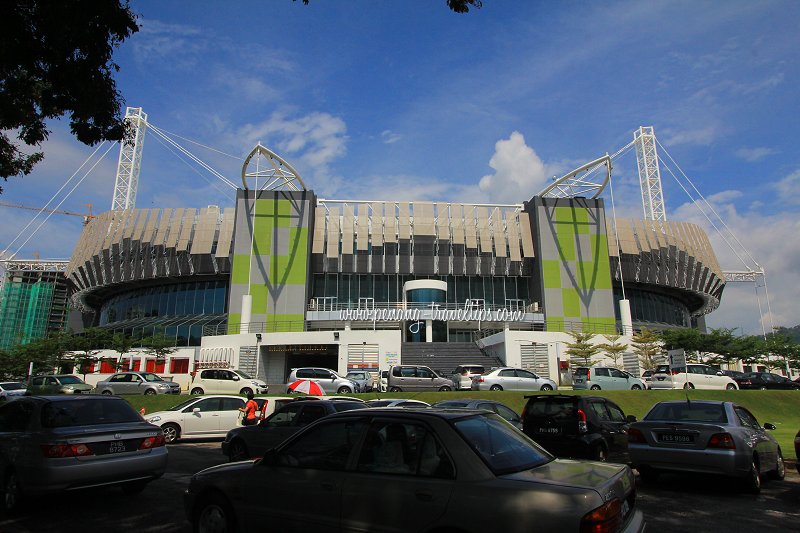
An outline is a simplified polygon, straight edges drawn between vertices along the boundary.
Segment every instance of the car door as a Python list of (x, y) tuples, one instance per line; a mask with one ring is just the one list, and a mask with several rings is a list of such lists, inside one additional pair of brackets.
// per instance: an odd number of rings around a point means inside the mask
[(337, 393), (336, 388), (335, 380), (336, 378), (330, 370), (322, 368), (314, 368), (314, 374), (315, 378), (319, 384), (327, 394), (333, 394)]
[(742, 425), (752, 432), (752, 441), (754, 441), (754, 448), (759, 458), (760, 467), (763, 472), (772, 469), (776, 463), (777, 459), (777, 446), (767, 433), (767, 430), (760, 425), (754, 415), (745, 408), (737, 405), (734, 410)]
[(113, 374), (108, 380), (108, 388), (115, 394), (125, 394), (126, 392), (125, 380), (126, 376), (125, 374)]
[(447, 508), (455, 481), (455, 470), (452, 463), (440, 441), (429, 427), (416, 421), (393, 418), (389, 420), (376, 420), (370, 425), (357, 459), (355, 471), (344, 480), (342, 492), (342, 533), (402, 533), (421, 530), (441, 517)]
[(593, 385), (597, 385), (601, 387), (601, 389), (607, 389), (613, 387), (613, 383), (610, 377), (609, 368), (591, 368), (591, 381), (589, 384), (590, 388)]
[(219, 432), (220, 428), (220, 398), (206, 398), (187, 407), (182, 411), (184, 418), (182, 433), (185, 435), (204, 434), (215, 434)]
[(515, 370), (518, 381), (518, 390), (528, 391), (539, 390), (542, 384), (541, 380), (538, 376), (531, 372), (523, 369), (517, 369)]
[(224, 436), (229, 430), (238, 427), (241, 413), (239, 409), (245, 405), (245, 400), (241, 398), (221, 398), (221, 402), (219, 414), (219, 434)]
[(620, 452), (619, 448), (623, 437), (627, 447), (627, 433), (619, 435), (620, 430), (619, 423), (613, 421), (609, 412), (606, 406), (606, 401), (602, 399), (595, 399), (588, 402), (588, 407), (591, 412), (596, 431), (601, 435), (607, 449), (609, 456), (613, 455), (618, 456)]
[(629, 424), (624, 413), (620, 407), (607, 399), (604, 403), (609, 414), (610, 419), (609, 423), (612, 429), (611, 438), (612, 445), (609, 450), (609, 460), (617, 462), (625, 463), (629, 462), (628, 447), (628, 433)]
[(36, 437), (32, 432), (28, 431), (33, 414), (35, 410), (33, 402), (23, 398), (3, 404), (0, 408), (0, 467), (4, 473), (10, 465), (15, 468), (23, 484), (28, 475), (38, 475), (42, 465), (41, 449), (34, 441)]
[(260, 457), (268, 450), (279, 444), (289, 436), (295, 433), (298, 429), (295, 421), (303, 409), (303, 404), (297, 403), (283, 407), (268, 417), (257, 426), (252, 426), (244, 429), (240, 435), (245, 441), (250, 457)]
[(630, 388), (629, 379), (629, 375), (615, 368), (609, 368), (610, 384), (609, 389), (618, 390), (626, 390)]
[(423, 391), (438, 390), (438, 385), (434, 384), (434, 379), (436, 376), (430, 368), (421, 366), (416, 368), (416, 390)]

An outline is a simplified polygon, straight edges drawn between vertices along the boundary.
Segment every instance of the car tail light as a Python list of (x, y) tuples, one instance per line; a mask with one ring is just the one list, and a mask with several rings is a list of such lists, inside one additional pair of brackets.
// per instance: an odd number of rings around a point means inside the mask
[(586, 379), (587, 382), (591, 380), (591, 370), (587, 368)]
[(479, 383), (484, 383), (485, 381), (483, 377), (484, 376), (479, 376), (475, 378), (474, 379)]
[(588, 433), (587, 418), (585, 413), (582, 409), (578, 409), (577, 412), (578, 425), (578, 429), (579, 433)]
[(746, 380), (740, 380), (739, 383), (741, 385), (751, 385), (752, 383), (752, 381), (748, 379)]
[(93, 455), (92, 451), (86, 444), (44, 444), (40, 446), (44, 455), (46, 458), (58, 458), (75, 457)]
[(712, 435), (708, 442), (707, 447), (708, 448), (736, 449), (735, 442), (731, 434), (727, 433), (718, 433), (713, 435)]
[(158, 435), (154, 437), (148, 437), (142, 440), (142, 441), (138, 449), (143, 450), (163, 446), (165, 445), (165, 440), (163, 435)]
[(680, 373), (677, 369), (671, 369), (670, 372), (671, 375), (676, 375)]
[(646, 440), (643, 434), (639, 429), (633, 428), (629, 428), (627, 434), (628, 432), (628, 443), (646, 444)]
[(621, 512), (622, 508), (622, 503), (618, 498), (614, 498), (583, 516), (581, 520), (580, 529), (580, 533), (612, 533), (617, 531), (621, 524), (622, 520)]

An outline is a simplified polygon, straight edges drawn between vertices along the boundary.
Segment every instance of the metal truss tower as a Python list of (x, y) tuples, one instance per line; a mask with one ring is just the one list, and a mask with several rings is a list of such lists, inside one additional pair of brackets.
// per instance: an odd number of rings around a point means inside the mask
[(640, 127), (634, 134), (642, 199), (645, 220), (667, 221), (656, 147), (656, 140), (653, 127)]
[(115, 186), (111, 209), (118, 210), (133, 209), (135, 205), (144, 139), (147, 125), (147, 115), (139, 108), (127, 107), (125, 119), (132, 129), (133, 134), (130, 140), (121, 142)]

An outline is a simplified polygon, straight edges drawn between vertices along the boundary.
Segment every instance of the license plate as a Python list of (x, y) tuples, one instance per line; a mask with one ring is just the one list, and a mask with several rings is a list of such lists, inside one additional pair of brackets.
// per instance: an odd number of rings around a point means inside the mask
[(659, 442), (676, 443), (694, 443), (694, 436), (690, 435), (672, 434), (659, 434)]
[(575, 381), (575, 383), (583, 383), (583, 379), (581, 378), (576, 378)]
[(657, 379), (656, 377), (657, 381), (664, 381), (665, 379), (665, 377), (657, 377)]
[(111, 441), (109, 445), (108, 453), (121, 453), (126, 451), (126, 446), (124, 441)]
[(560, 429), (556, 427), (541, 427), (537, 429), (537, 432), (543, 434), (558, 434), (560, 433)]

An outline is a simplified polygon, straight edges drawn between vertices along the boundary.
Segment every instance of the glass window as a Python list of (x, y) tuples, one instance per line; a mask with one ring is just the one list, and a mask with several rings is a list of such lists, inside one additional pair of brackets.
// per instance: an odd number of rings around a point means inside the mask
[(199, 409), (200, 412), (215, 412), (220, 410), (220, 398), (207, 398), (209, 399), (204, 399), (192, 405), (184, 410), (184, 412), (192, 412), (196, 409)]
[(609, 370), (611, 377), (618, 378), (626, 378), (626, 374), (617, 369), (611, 368), (613, 369), (609, 369)]
[(324, 407), (316, 405), (308, 405), (304, 407), (297, 420), (297, 425), (301, 427), (309, 424), (323, 417), (327, 414)]
[(590, 402), (589, 404), (590, 408), (601, 421), (610, 421), (610, 416), (603, 402)]
[(366, 437), (358, 458), (357, 469), (362, 472), (415, 475), (427, 477), (435, 477), (452, 478), (454, 474), (452, 463), (433, 434), (420, 424), (393, 422), (377, 422), (372, 424)]
[(234, 411), (244, 406), (245, 403), (243, 399), (233, 398), (222, 398), (222, 402), (221, 409), (223, 411)]
[(608, 377), (609, 375), (609, 369), (605, 368), (595, 368), (597, 369), (593, 369), (595, 375), (598, 376), (603, 376)]
[(298, 379), (313, 379), (314, 377), (314, 370), (312, 369), (300, 369), (298, 370), (297, 370), (295, 374)]
[(607, 401), (606, 405), (612, 421), (617, 422), (626, 422), (625, 416), (623, 412), (619, 407)]
[(722, 404), (716, 404), (694, 401), (690, 403), (684, 402), (664, 402), (656, 404), (645, 416), (644, 420), (663, 420), (667, 421), (676, 420), (681, 420), (716, 423), (727, 423), (728, 419)]
[(736, 406), (734, 409), (739, 419), (743, 425), (749, 427), (753, 429), (761, 429), (761, 428), (755, 417), (748, 411), (745, 408)]
[(422, 378), (433, 378), (434, 376), (433, 372), (429, 369), (425, 367), (418, 367), (417, 370), (417, 377)]
[(499, 404), (495, 404), (495, 407), (499, 415), (506, 420), (512, 423), (517, 423), (521, 420), (518, 414), (509, 408), (503, 405)]
[(277, 457), (277, 464), (282, 466), (326, 470), (344, 470), (349, 456), (366, 427), (366, 423), (360, 420), (346, 420), (322, 424), (312, 429), (281, 450)]
[(42, 426), (49, 428), (133, 422), (141, 422), (141, 416), (126, 400), (116, 399), (102, 401), (98, 398), (87, 398), (65, 402), (50, 402), (43, 407), (41, 415)]
[(498, 374), (499, 377), (516, 377), (516, 372), (512, 369), (503, 369), (505, 370), (501, 370)]
[(292, 405), (283, 408), (266, 419), (263, 423), (267, 425), (280, 427), (292, 425), (292, 423), (303, 407), (300, 405)]
[(528, 371), (520, 369), (517, 369), (516, 372), (517, 376), (521, 378), (532, 379), (538, 379), (538, 377), (534, 374)]
[(16, 401), (6, 403), (0, 410), (0, 431), (7, 432), (19, 432), (24, 431), (28, 428), (33, 411), (33, 405), (27, 401), (16, 400)]

